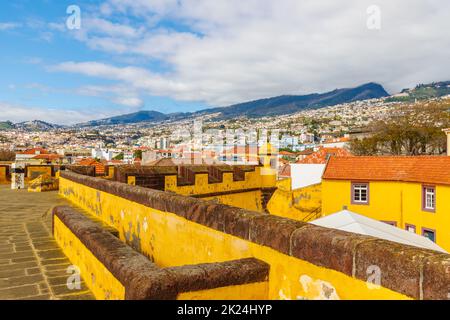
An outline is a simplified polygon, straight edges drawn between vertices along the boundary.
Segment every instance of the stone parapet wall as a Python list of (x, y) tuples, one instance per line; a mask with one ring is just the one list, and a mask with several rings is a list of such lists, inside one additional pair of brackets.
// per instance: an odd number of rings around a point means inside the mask
[[(299, 298), (312, 299), (324, 298), (365, 299), (446, 298), (448, 294), (444, 290), (450, 283), (450, 276), (439, 271), (446, 266), (449, 256), (360, 235), (325, 228), (271, 215), (267, 215), (200, 199), (80, 175), (65, 171), (61, 176), (60, 193), (73, 202), (97, 216), (120, 231), (120, 238), (159, 265), (172, 266), (231, 260), (253, 257), (269, 264), (271, 270), (269, 278), (269, 299)], [(374, 288), (365, 282), (371, 277), (370, 270), (374, 267), (379, 268), (381, 285)], [(438, 275), (444, 280), (438, 283), (432, 280)], [(177, 249), (168, 251), (167, 247)], [(371, 253), (365, 251), (370, 247)], [(428, 260), (421, 257), (438, 260)]]
[[(195, 297), (195, 292), (203, 292), (199, 295), (204, 298), (217, 299), (224, 298), (224, 292), (228, 291), (228, 296), (236, 290), (243, 294), (242, 299), (265, 299), (267, 295), (267, 283), (269, 267), (266, 263), (252, 258), (216, 263), (160, 268), (143, 255), (135, 251), (94, 222), (72, 208), (60, 206), (53, 209), (53, 219), (54, 223), (53, 232), (59, 244), (74, 264), (79, 264), (85, 266), (80, 270), (82, 276), (97, 298), (102, 299), (106, 298), (139, 300), (156, 299), (176, 299), (181, 293), (184, 298)], [(82, 245), (73, 245), (76, 240), (80, 241)], [(106, 268), (109, 278), (101, 269)], [(70, 232), (65, 231), (64, 227), (68, 228)]]

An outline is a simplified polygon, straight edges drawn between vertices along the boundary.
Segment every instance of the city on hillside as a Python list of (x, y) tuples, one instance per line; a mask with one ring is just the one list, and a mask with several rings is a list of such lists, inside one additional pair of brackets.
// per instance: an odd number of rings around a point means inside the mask
[[(180, 319), (218, 317), (216, 301), (223, 305), (222, 316), (276, 317), (290, 308), (303, 308), (305, 300), (449, 300), (450, 292), (450, 89), (447, 52), (450, 5), (431, 0), (425, 5), (399, 0), (404, 7), (382, 0), (376, 5), (357, 0), (336, 4), (323, 0), (310, 2), (296, 0), (224, 1), (149, 1), (81, 0), (76, 5), (63, 0), (8, 3), (0, 13), (0, 98), (0, 300), (147, 300), (144, 305)], [(298, 300), (281, 306), (273, 300)], [(174, 305), (164, 305), (160, 300), (174, 300)]]

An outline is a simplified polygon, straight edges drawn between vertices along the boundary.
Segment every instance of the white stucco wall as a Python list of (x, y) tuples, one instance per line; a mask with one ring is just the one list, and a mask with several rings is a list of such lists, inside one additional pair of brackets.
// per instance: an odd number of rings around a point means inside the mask
[(311, 185), (321, 183), (322, 175), (326, 165), (324, 164), (291, 164), (291, 169), (292, 189), (296, 189), (304, 187)]

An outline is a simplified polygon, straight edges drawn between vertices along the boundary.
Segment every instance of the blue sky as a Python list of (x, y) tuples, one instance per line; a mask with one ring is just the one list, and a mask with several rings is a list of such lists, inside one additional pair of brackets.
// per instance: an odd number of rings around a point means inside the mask
[[(79, 88), (95, 86), (113, 86), (115, 81), (90, 77), (80, 74), (52, 71), (51, 67), (65, 61), (94, 61), (107, 63), (114, 61), (116, 66), (129, 66), (127, 59), (104, 51), (90, 49), (85, 42), (76, 40), (78, 30), (69, 30), (64, 26), (69, 15), (65, 9), (75, 1), (53, 0), (41, 1), (29, 0), (25, 1), (3, 2), (0, 14), (0, 41), (1, 45), (0, 58), (0, 101), (11, 106), (25, 106), (42, 110), (55, 108), (55, 112), (77, 110), (81, 112), (80, 120), (95, 118), (145, 109), (150, 109), (165, 112), (192, 111), (208, 106), (203, 101), (178, 101), (169, 97), (144, 93), (140, 95), (140, 102), (118, 103), (108, 92), (103, 95), (89, 94), (78, 94)], [(141, 67), (148, 67), (158, 72), (168, 69), (166, 64), (144, 59), (132, 63)], [(83, 22), (84, 7), (89, 12), (95, 12), (102, 1), (77, 1), (76, 3), (81, 9), (81, 18)], [(170, 21), (166, 23), (172, 28), (176, 27)], [(0, 120), (8, 120), (4, 116), (0, 116)], [(23, 119), (12, 119), (18, 121)]]
[[(367, 22), (371, 15), (368, 9), (373, 1), (359, 0), (346, 0), (338, 2), (331, 0), (308, 1), (288, 0), (109, 0), (87, 1), (43, 0), (3, 1), (0, 14), (0, 120), (22, 121), (36, 119), (60, 123), (73, 123), (141, 110), (154, 110), (166, 113), (192, 111), (211, 106), (222, 106), (254, 99), (284, 94), (303, 94), (359, 85), (366, 82), (379, 82), (391, 93), (416, 84), (449, 79), (450, 63), (449, 57), (450, 41), (448, 36), (450, 3), (436, 0), (424, 1), (415, 0), (378, 1), (380, 28), (368, 28)], [(69, 16), (66, 12), (68, 5), (77, 5), (81, 11), (81, 29), (69, 30), (65, 23)]]

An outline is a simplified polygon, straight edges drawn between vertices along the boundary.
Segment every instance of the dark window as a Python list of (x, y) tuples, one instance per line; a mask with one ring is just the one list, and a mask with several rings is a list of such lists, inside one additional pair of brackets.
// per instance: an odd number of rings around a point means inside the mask
[(430, 239), (431, 241), (436, 242), (436, 235), (434, 230), (430, 230), (430, 229), (423, 228), (422, 231), (422, 235)]

